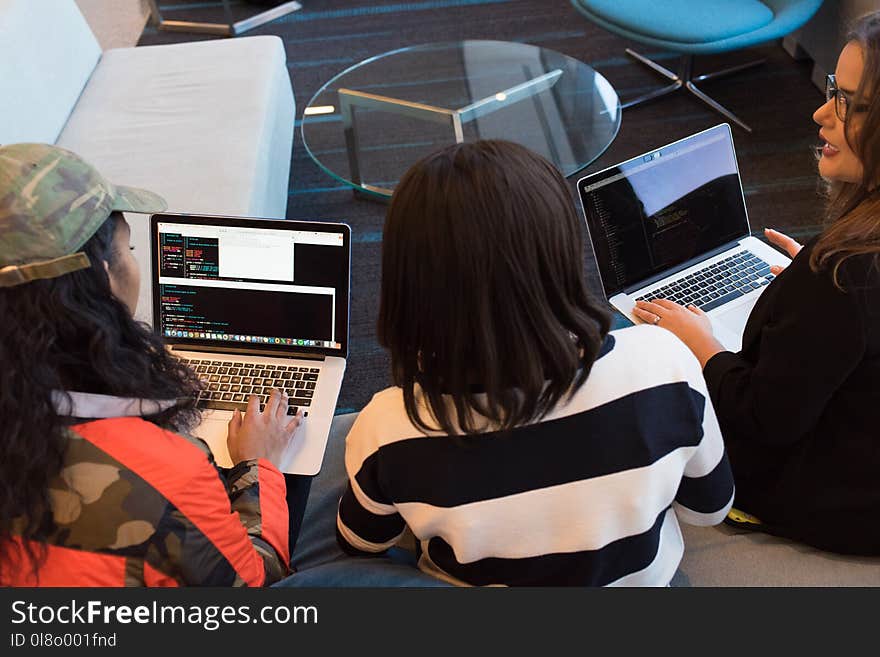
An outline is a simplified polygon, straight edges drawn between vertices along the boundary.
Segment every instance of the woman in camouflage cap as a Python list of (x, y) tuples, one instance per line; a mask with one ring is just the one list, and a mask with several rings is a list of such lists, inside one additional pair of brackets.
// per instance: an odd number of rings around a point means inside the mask
[(227, 472), (216, 468), (206, 444), (185, 434), (199, 419), (193, 399), (201, 386), (194, 373), (170, 356), (160, 338), (132, 318), (141, 280), (129, 243), (129, 228), (121, 212), (156, 213), (165, 209), (165, 201), (150, 192), (111, 185), (93, 167), (68, 150), (41, 144), (14, 144), (0, 149), (0, 396), (0, 585), (96, 586), (183, 585), (263, 585), (281, 578), (289, 571), (288, 520), (284, 478), (275, 466), (301, 420), (286, 418), (278, 392), (264, 410), (236, 417), (230, 425), (229, 451), (237, 465)]

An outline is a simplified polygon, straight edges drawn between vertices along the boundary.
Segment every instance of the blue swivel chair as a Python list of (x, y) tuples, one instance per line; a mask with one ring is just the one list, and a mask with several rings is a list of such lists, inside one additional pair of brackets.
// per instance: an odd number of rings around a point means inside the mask
[(622, 104), (622, 108), (631, 107), (663, 96), (683, 88), (720, 113), (749, 132), (751, 128), (731, 112), (700, 90), (695, 84), (737, 73), (764, 62), (760, 60), (693, 77), (693, 59), (695, 55), (720, 53), (745, 48), (782, 37), (799, 28), (811, 18), (822, 4), (820, 0), (570, 0), (575, 8), (588, 19), (611, 32), (641, 43), (681, 54), (677, 74), (631, 49), (625, 50), (628, 54), (669, 80), (670, 84)]

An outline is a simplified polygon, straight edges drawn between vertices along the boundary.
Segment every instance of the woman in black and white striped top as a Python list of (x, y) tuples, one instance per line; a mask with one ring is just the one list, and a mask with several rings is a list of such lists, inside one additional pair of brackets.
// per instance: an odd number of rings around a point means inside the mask
[(408, 526), (417, 540), (420, 568), (448, 581), (468, 585), (667, 585), (681, 560), (684, 545), (677, 520), (703, 525), (720, 523), (730, 507), (734, 487), (716, 418), (697, 362), (679, 340), (660, 329), (643, 325), (608, 334), (609, 320), (603, 305), (588, 293), (583, 274), (583, 229), (564, 179), (548, 161), (508, 141), (485, 141), (452, 146), (417, 163), (398, 184), (385, 224), (379, 337), (391, 353), (394, 386), (375, 395), (356, 421), (346, 443), (347, 490), (341, 499), (337, 524), (339, 543), (350, 552), (375, 555), (398, 543)]

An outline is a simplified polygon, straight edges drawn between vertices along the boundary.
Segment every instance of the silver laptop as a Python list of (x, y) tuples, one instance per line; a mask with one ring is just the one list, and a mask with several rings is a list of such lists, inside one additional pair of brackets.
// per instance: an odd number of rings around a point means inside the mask
[(173, 354), (189, 364), (209, 386), (199, 398), (204, 420), (193, 433), (208, 442), (219, 466), (233, 466), (226, 445), (227, 425), (236, 407), (244, 411), (250, 394), (257, 394), (264, 404), (272, 387), (286, 390), (290, 397), (290, 415), (300, 407), (307, 417), (282, 462), (282, 472), (314, 476), (320, 469), (346, 365), (349, 331), (351, 230), (346, 224), (211, 216), (159, 214), (151, 217), (150, 236), (154, 328), (163, 335)]
[(744, 327), (755, 301), (772, 279), (770, 265), (787, 265), (791, 260), (751, 234), (730, 128), (728, 124), (722, 124), (579, 179), (578, 188), (604, 291), (611, 304), (635, 323), (640, 322), (632, 313), (636, 300), (666, 298), (685, 305), (693, 304), (708, 313), (716, 338), (729, 350), (740, 351)]

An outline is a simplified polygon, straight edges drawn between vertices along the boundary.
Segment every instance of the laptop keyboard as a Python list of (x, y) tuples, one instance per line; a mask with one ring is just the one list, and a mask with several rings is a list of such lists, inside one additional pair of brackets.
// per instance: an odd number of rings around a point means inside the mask
[(690, 274), (651, 291), (636, 300), (651, 301), (658, 299), (668, 299), (682, 305), (693, 305), (706, 312), (768, 284), (774, 277), (770, 272), (770, 265), (749, 251), (743, 250)]
[(289, 397), (288, 415), (296, 415), (298, 408), (302, 407), (305, 415), (312, 402), (320, 368), (278, 365), (272, 365), (201, 359), (191, 359), (181, 358), (180, 360), (196, 372), (206, 387), (200, 394), (197, 405), (202, 408), (225, 410), (246, 410), (249, 396), (253, 394), (259, 398), (261, 410), (265, 405), (273, 388), (285, 391)]

